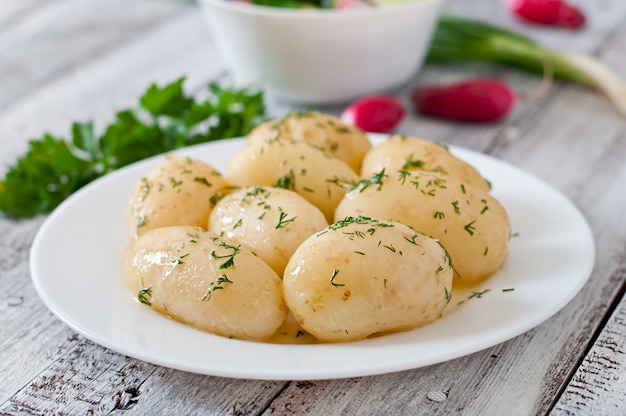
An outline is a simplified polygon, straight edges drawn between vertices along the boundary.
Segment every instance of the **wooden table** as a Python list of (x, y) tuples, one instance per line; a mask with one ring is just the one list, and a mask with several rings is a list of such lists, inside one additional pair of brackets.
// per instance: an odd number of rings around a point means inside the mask
[[(617, 415), (626, 414), (626, 220), (626, 118), (617, 114), (600, 94), (572, 84), (556, 83), (544, 96), (531, 102), (521, 102), (504, 122), (491, 125), (468, 125), (434, 120), (411, 113), (400, 132), (454, 144), (498, 157), (539, 177), (571, 199), (589, 221), (597, 248), (596, 264), (588, 282), (571, 303), (541, 325), (509, 341), (465, 357), (419, 369), (369, 377), (316, 381), (263, 381), (231, 379), (187, 373), (128, 358), (83, 338), (56, 318), (39, 299), (31, 282), (28, 262), (31, 243), (46, 216), (20, 220), (0, 215), (0, 414), (235, 414), (312, 414)], [(135, 105), (138, 95), (152, 82), (166, 83), (187, 74), (190, 89), (227, 75), (196, 5), (188, 2), (100, 0), (4, 1), (0, 13), (0, 173), (25, 151), (27, 140), (49, 132), (66, 136), (72, 120), (94, 120), (96, 125), (109, 122), (115, 110)], [(589, 26), (581, 32), (526, 27), (510, 17), (500, 2), (489, 0), (451, 0), (449, 11), (495, 22), (527, 34), (551, 47), (596, 54), (626, 78), (626, 3), (621, 0), (577, 1), (589, 15)], [(447, 80), (479, 73), (498, 74), (520, 91), (531, 91), (538, 83), (537, 76), (489, 65), (475, 64), (442, 67), (427, 65), (412, 84)], [(269, 103), (269, 113), (278, 117), (290, 108), (279, 103)], [(339, 108), (323, 109), (337, 114)], [(406, 91), (397, 95), (406, 100)]]

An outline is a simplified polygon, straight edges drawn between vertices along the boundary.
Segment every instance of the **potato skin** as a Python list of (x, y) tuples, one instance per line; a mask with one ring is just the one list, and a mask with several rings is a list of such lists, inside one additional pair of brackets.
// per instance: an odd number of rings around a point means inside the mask
[(398, 170), (419, 171), (429, 171), (443, 175), (449, 176), (466, 183), (488, 191), (490, 190), (490, 185), (472, 165), (455, 156), (444, 146), (438, 143), (411, 136), (399, 135), (392, 135), (386, 141), (373, 147), (365, 156), (362, 167), (361, 176), (368, 177), (384, 169), (388, 172), (393, 172)]
[(148, 172), (134, 187), (128, 206), (127, 221), (133, 240), (123, 264), (123, 274), (132, 295), (156, 311), (204, 331), (228, 337), (269, 342), (291, 310), (299, 325), (322, 342), (356, 341), (375, 334), (407, 330), (432, 322), (440, 316), (450, 299), (455, 274), (469, 285), (496, 272), (507, 258), (510, 229), (506, 210), (489, 194), (490, 184), (470, 165), (452, 155), (443, 145), (413, 137), (394, 135), (374, 149), (364, 133), (332, 116), (313, 111), (290, 114), (283, 119), (270, 121), (256, 128), (248, 137), (245, 148), (230, 161), (224, 177), (209, 164), (169, 154), (164, 163)]
[(295, 191), (323, 212), (328, 222), (332, 221), (335, 208), (349, 187), (359, 180), (358, 176), (347, 164), (323, 151), (304, 142), (285, 139), (265, 142), (248, 144), (232, 158), (227, 167), (226, 174), (227, 181), (235, 186), (271, 186), (279, 184), (283, 188)]
[(439, 240), (451, 257), (454, 268), (463, 283), (471, 283), (489, 276), (501, 268), (508, 254), (508, 243), (510, 236), (510, 228), (508, 214), (500, 203), (486, 191), (464, 183), (449, 177), (441, 176), (431, 172), (421, 172), (397, 171), (388, 173), (384, 172), (364, 180), (348, 192), (337, 208), (336, 218), (361, 215), (398, 221), (408, 225), (416, 230)]
[(282, 118), (268, 121), (258, 126), (250, 132), (247, 137), (248, 143), (257, 143), (284, 138), (308, 143), (324, 150), (328, 153), (348, 164), (356, 173), (360, 172), (361, 164), (364, 156), (372, 146), (365, 133), (356, 127), (347, 124), (337, 117), (315, 111), (305, 111), (301, 112), (291, 112)]
[(271, 336), (284, 321), (288, 312), (282, 296), (282, 283), (280, 277), (260, 259), (244, 248), (230, 245), (220, 240), (218, 236), (199, 227), (173, 226), (155, 229), (139, 237), (128, 251), (124, 261), (123, 274), (131, 293), (154, 310), (199, 329), (222, 336), (248, 340), (264, 340)]
[(130, 196), (127, 211), (127, 226), (133, 238), (137, 237), (151, 230), (165, 226), (184, 225), (206, 227), (209, 215), (213, 207), (211, 200), (227, 183), (220, 173), (211, 166), (201, 161), (175, 155), (168, 154), (165, 161), (149, 170), (143, 178), (135, 184)]
[(305, 239), (328, 225), (323, 213), (300, 195), (290, 190), (264, 186), (239, 188), (226, 196), (217, 203), (210, 216), (208, 228), (225, 239), (247, 247), (256, 254), (281, 276), (290, 257)]
[(382, 221), (365, 217), (348, 217), (309, 237), (296, 251), (287, 265), (283, 279), (285, 301), (299, 324), (322, 342), (356, 341), (376, 333), (406, 330), (426, 324), (438, 318), (449, 302), (453, 273), (444, 249), (435, 241), (398, 222)]

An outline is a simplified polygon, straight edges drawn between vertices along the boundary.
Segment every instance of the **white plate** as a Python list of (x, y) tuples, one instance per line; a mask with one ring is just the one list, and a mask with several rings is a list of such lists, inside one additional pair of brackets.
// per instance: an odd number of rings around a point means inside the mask
[[(120, 353), (162, 366), (209, 375), (256, 379), (323, 379), (381, 374), (426, 366), (470, 354), (508, 340), (536, 326), (557, 312), (575, 296), (589, 277), (594, 263), (595, 252), (592, 234), (585, 219), (570, 201), (545, 183), (509, 164), (475, 152), (452, 147), (454, 153), (475, 166), (492, 182), (494, 194), (509, 211), (513, 232), (520, 234), (511, 240), (509, 257), (503, 269), (473, 290), (477, 292), (489, 291), (469, 299), (471, 292), (456, 293), (444, 315), (438, 321), (419, 329), (351, 343), (306, 345), (273, 344), (235, 340), (204, 333), (164, 317), (136, 301), (127, 289), (121, 275), (122, 256), (129, 241), (124, 221), (127, 198), (134, 183), (162, 157), (153, 158), (112, 173), (77, 192), (54, 211), (42, 226), (33, 243), (30, 262), (33, 283), (43, 302), (64, 322), (76, 331), (95, 342)], [(207, 161), (223, 172), (229, 159), (244, 143), (240, 140), (227, 140), (185, 149), (180, 153)], [(374, 141), (382, 140), (381, 136), (373, 136)]]

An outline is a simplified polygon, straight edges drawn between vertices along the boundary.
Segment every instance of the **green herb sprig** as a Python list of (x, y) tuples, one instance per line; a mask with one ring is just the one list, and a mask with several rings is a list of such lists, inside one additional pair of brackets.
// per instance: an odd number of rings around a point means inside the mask
[(536, 73), (549, 75), (557, 79), (568, 81), (593, 88), (603, 93), (622, 116), (626, 116), (626, 81), (599, 59), (587, 54), (565, 52), (552, 50), (527, 37), (504, 28), (481, 21), (445, 13), (440, 16), (427, 56), (428, 62), (449, 62), (480, 61), (500, 64)]
[(31, 140), (27, 151), (8, 170), (5, 177), (0, 180), (0, 210), (12, 216), (21, 217), (50, 212), (76, 190), (111, 171), (148, 157), (187, 146), (220, 139), (245, 135), (255, 126), (266, 119), (263, 92), (247, 89), (226, 88), (214, 83), (208, 85), (209, 96), (205, 99), (198, 100), (186, 94), (182, 88), (186, 78), (182, 77), (162, 87), (152, 84), (140, 98), (138, 108), (117, 111), (114, 121), (104, 128), (102, 134), (98, 135), (92, 121), (72, 123), (70, 140), (45, 133), (42, 138)]

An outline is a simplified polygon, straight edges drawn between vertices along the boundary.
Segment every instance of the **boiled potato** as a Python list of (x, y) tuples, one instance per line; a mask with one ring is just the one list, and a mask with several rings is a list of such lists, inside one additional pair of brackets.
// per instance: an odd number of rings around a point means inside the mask
[(287, 265), (283, 279), (285, 301), (300, 326), (322, 341), (331, 342), (361, 340), (373, 334), (411, 329), (428, 323), (438, 318), (450, 300), (451, 284), (453, 273), (444, 249), (435, 241), (398, 222), (386, 221), (363, 217), (348, 217), (309, 237), (296, 251)]
[(209, 215), (213, 206), (212, 199), (227, 183), (219, 172), (209, 165), (203, 162), (185, 157), (168, 154), (165, 161), (147, 172), (145, 176), (136, 183), (131, 193), (127, 210), (127, 227), (135, 238), (150, 230), (164, 226), (185, 225), (206, 227)]
[(334, 210), (348, 188), (359, 179), (357, 174), (344, 162), (305, 142), (284, 139), (255, 143), (251, 143), (247, 145), (233, 157), (227, 167), (226, 178), (230, 184), (237, 186), (274, 185), (295, 191), (323, 212), (328, 222), (332, 221)]
[(392, 135), (386, 141), (373, 147), (366, 155), (364, 159), (361, 173), (361, 177), (368, 177), (385, 169), (388, 172), (394, 172), (398, 170), (416, 170), (429, 171), (453, 177), (461, 181), (488, 191), (491, 186), (472, 165), (455, 156), (443, 145), (430, 141), (414, 137), (402, 135)]
[(371, 144), (364, 132), (356, 127), (347, 124), (337, 117), (315, 111), (305, 111), (303, 112), (291, 112), (281, 119), (267, 121), (253, 129), (248, 136), (248, 143), (257, 143), (265, 141), (285, 138), (299, 141), (303, 141), (322, 149), (348, 164), (355, 172), (359, 173), (363, 158), (367, 151), (371, 148)]
[(321, 211), (295, 192), (281, 188), (256, 186), (241, 188), (226, 196), (217, 203), (209, 218), (209, 229), (226, 239), (248, 247), (271, 267), (281, 276), (290, 257), (304, 240), (314, 233), (329, 225)]
[(221, 336), (250, 340), (262, 340), (271, 336), (284, 321), (288, 312), (283, 300), (281, 279), (266, 263), (244, 248), (226, 243), (216, 235), (199, 227), (183, 226), (174, 226), (155, 229), (138, 237), (125, 257), (123, 268), (124, 277), (130, 290), (140, 301), (155, 310), (196, 328)]
[(449, 253), (455, 270), (464, 283), (470, 283), (491, 275), (502, 266), (507, 256), (510, 233), (509, 219), (507, 213), (501, 204), (485, 190), (466, 184), (455, 179), (430, 172), (406, 171), (382, 172), (364, 180), (348, 192), (337, 208), (336, 218), (361, 215), (397, 221), (407, 224), (416, 230), (439, 240)]

